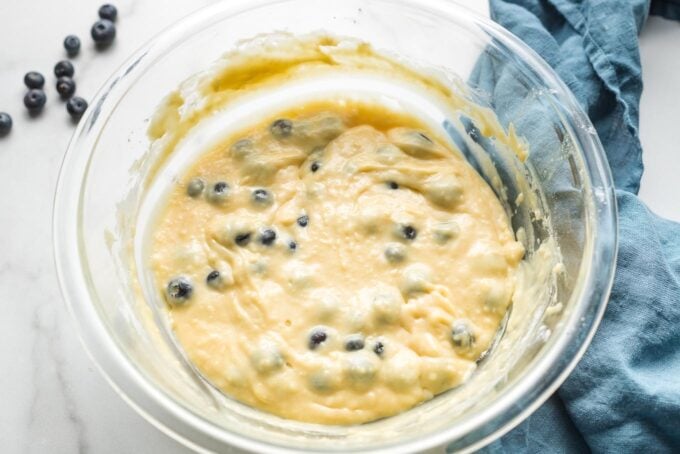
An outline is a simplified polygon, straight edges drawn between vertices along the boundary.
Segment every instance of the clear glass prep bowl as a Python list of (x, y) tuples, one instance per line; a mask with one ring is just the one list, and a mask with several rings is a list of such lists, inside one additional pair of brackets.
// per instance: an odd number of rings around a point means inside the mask
[[(55, 254), (61, 289), (77, 322), (85, 346), (106, 377), (123, 398), (157, 427), (196, 450), (223, 452), (233, 447), (265, 452), (320, 451), (418, 452), (447, 444), (451, 449), (465, 451), (478, 448), (511, 429), (543, 402), (561, 384), (586, 349), (605, 308), (613, 276), (616, 252), (616, 209), (612, 182), (604, 154), (591, 124), (559, 77), (536, 55), (509, 32), (449, 0), (351, 0), (332, 2), (309, 0), (229, 0), (193, 14), (148, 43), (112, 76), (92, 102), (75, 133), (63, 163), (56, 195), (54, 217)], [(149, 149), (148, 120), (162, 98), (189, 76), (208, 67), (241, 39), (278, 30), (301, 34), (320, 30), (369, 42), (379, 50), (454, 74), (471, 83), (470, 99), (495, 109), (504, 128), (513, 127), (527, 142), (531, 153), (525, 164), (509, 161), (469, 123), (455, 141), (503, 199), (515, 230), (521, 228), (529, 259), (548, 237), (555, 241), (565, 272), (546, 278), (546, 295), (530, 307), (510, 311), (503, 333), (470, 382), (403, 414), (361, 426), (331, 427), (286, 421), (258, 411), (220, 395), (202, 381), (175, 351), (165, 329), (149, 329), (149, 307), (135, 297), (130, 269), (121, 258), (135, 243), (121, 234), (121, 216), (134, 218), (144, 195), (131, 190), (144, 175), (134, 171)], [(534, 206), (528, 210), (514, 198), (521, 188), (512, 169), (520, 164), (535, 193)], [(491, 71), (503, 75), (493, 80), (513, 89), (511, 100), (479, 77)]]

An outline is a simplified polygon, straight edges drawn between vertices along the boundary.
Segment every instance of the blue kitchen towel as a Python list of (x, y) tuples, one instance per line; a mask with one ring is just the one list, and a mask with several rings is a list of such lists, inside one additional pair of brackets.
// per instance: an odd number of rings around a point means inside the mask
[[(680, 452), (680, 225), (654, 215), (637, 197), (643, 167), (638, 128), (639, 103), (642, 87), (638, 36), (650, 12), (671, 19), (680, 19), (680, 1), (617, 0), (490, 0), (492, 18), (523, 40), (551, 65), (572, 91), (594, 124), (606, 152), (617, 190), (620, 241), (615, 280), (608, 306), (601, 324), (586, 354), (556, 394), (523, 423), (484, 450), (491, 453), (518, 452), (544, 453), (599, 452), (625, 453), (650, 452), (655, 453)], [(512, 116), (513, 94), (512, 77), (503, 77), (503, 68), (481, 60), (470, 81), (489, 92), (501, 118)], [(668, 58), (680, 58), (679, 42), (678, 53)]]

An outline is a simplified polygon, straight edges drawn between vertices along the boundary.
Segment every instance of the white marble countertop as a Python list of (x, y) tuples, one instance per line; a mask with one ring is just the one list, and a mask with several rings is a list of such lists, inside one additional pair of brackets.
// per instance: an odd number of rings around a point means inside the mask
[[(4, 308), (0, 323), (0, 358), (4, 366), (0, 378), (2, 401), (0, 408), (0, 450), (5, 453), (116, 453), (149, 452), (179, 453), (188, 451), (146, 422), (118, 397), (96, 370), (80, 343), (59, 291), (53, 264), (51, 238), (51, 215), (54, 190), (61, 160), (73, 129), (62, 103), (51, 88), (45, 112), (38, 118), (29, 118), (22, 105), (24, 73), (29, 70), (42, 71), (51, 87), (53, 64), (65, 56), (62, 46), (63, 37), (71, 32), (79, 35), (84, 43), (81, 53), (75, 60), (78, 94), (89, 99), (112, 71), (135, 49), (169, 24), (213, 0), (118, 0), (119, 15), (117, 40), (106, 53), (96, 53), (89, 38), (89, 27), (96, 18), (99, 2), (88, 0), (1, 0), (0, 8), (0, 111), (7, 111), (15, 118), (12, 134), (0, 140), (0, 283)], [(680, 193), (680, 158), (673, 132), (680, 114), (680, 62), (667, 58), (680, 40), (680, 25), (653, 18), (642, 36), (645, 91), (642, 102), (641, 134), (646, 153), (647, 172), (643, 180), (643, 197), (658, 213), (680, 220), (679, 204), (673, 197)], [(484, 12), (488, 9), (484, 1), (467, 0), (471, 6)]]

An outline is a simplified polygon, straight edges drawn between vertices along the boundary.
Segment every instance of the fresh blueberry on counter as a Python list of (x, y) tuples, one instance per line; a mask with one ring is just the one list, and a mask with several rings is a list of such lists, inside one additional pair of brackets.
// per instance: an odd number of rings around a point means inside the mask
[(277, 119), (271, 124), (270, 129), (271, 134), (275, 137), (279, 139), (289, 137), (292, 133), (293, 128), (293, 124), (290, 120), (286, 119)]
[(98, 14), (101, 19), (105, 19), (110, 21), (115, 22), (117, 18), (117, 9), (114, 5), (110, 4), (104, 4), (98, 9)]
[(61, 77), (57, 79), (56, 88), (57, 91), (60, 95), (62, 99), (66, 99), (70, 98), (74, 94), (76, 90), (76, 86), (75, 82), (72, 78), (68, 77)]
[(0, 112), (0, 136), (4, 136), (8, 134), (11, 130), (13, 123), (11, 116), (7, 113), (3, 112)]
[(188, 278), (182, 276), (171, 279), (166, 288), (166, 293), (168, 300), (168, 302), (174, 305), (183, 305), (191, 298), (193, 291), (193, 286)]
[(301, 227), (305, 227), (307, 226), (309, 222), (309, 219), (308, 215), (301, 215), (297, 220), (297, 224)]
[(63, 77), (73, 77), (75, 71), (74, 67), (70, 61), (66, 60), (62, 60), (57, 63), (54, 68), (54, 73), (57, 78)]
[(44, 76), (40, 73), (35, 71), (31, 71), (26, 73), (24, 77), (24, 82), (27, 87), (31, 89), (42, 89), (45, 83)]
[(80, 39), (74, 35), (68, 35), (64, 40), (63, 45), (68, 55), (72, 57), (76, 56), (79, 52), (81, 45)]
[(270, 205), (273, 201), (273, 197), (271, 193), (265, 189), (260, 188), (254, 190), (252, 194), (252, 199), (254, 203), (265, 206)]
[(111, 20), (105, 19), (101, 19), (94, 23), (91, 29), (91, 36), (92, 38), (98, 46), (106, 46), (110, 44), (114, 41), (116, 34), (116, 29), (114, 24)]
[(361, 350), (365, 347), (365, 342), (363, 336), (359, 334), (354, 334), (356, 335), (351, 335), (346, 338), (345, 343), (345, 349), (348, 351), (356, 351)]
[(67, 101), (66, 106), (67, 111), (73, 120), (79, 120), (87, 109), (88, 108), (88, 104), (83, 98), (79, 97), (72, 97)]
[(25, 106), (32, 114), (36, 114), (40, 112), (43, 108), (46, 102), (46, 96), (43, 90), (39, 89), (30, 89), (26, 94), (23, 101)]
[(277, 237), (276, 232), (272, 229), (266, 229), (262, 231), (260, 235), (259, 240), (263, 245), (269, 246), (273, 244)]
[(242, 247), (246, 246), (250, 242), (252, 235), (249, 231), (244, 233), (240, 233), (235, 236), (234, 240), (235, 244)]
[(200, 178), (192, 178), (187, 185), (186, 191), (189, 196), (193, 198), (196, 198), (202, 194), (205, 188), (205, 181)]

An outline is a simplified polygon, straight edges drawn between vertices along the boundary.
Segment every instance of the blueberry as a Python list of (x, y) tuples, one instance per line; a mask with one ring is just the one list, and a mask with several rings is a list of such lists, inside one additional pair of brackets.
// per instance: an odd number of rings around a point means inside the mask
[(215, 270), (213, 270), (207, 275), (206, 280), (207, 285), (213, 288), (219, 288), (222, 282), (222, 279), (219, 271)]
[(193, 291), (193, 286), (188, 278), (182, 276), (171, 279), (167, 285), (166, 292), (168, 302), (174, 305), (183, 305), (191, 298)]
[(317, 348), (321, 344), (327, 340), (328, 336), (325, 328), (321, 327), (316, 327), (312, 329), (309, 335), (309, 344), (308, 342), (309, 349), (313, 350)]
[(470, 328), (467, 322), (461, 320), (457, 320), (452, 324), (451, 333), (451, 338), (454, 346), (464, 348), (470, 348), (475, 341), (475, 337)]
[(297, 220), (297, 224), (301, 227), (305, 227), (307, 226), (309, 222), (309, 219), (308, 215), (301, 215)]
[(24, 81), (25, 85), (29, 88), (36, 89), (42, 89), (45, 83), (44, 76), (40, 73), (35, 71), (31, 71), (26, 73), (24, 77)]
[(237, 245), (243, 247), (247, 245), (250, 242), (252, 235), (249, 231), (244, 233), (240, 233), (235, 236), (234, 241)]
[(75, 71), (72, 63), (67, 60), (62, 60), (57, 63), (54, 68), (54, 73), (56, 77), (73, 77)]
[(254, 149), (254, 144), (252, 140), (247, 138), (239, 140), (233, 144), (230, 148), (231, 155), (236, 159), (240, 160), (251, 154)]
[(289, 137), (292, 133), (293, 128), (293, 124), (290, 120), (286, 119), (278, 119), (272, 123), (270, 127), (270, 131), (273, 136), (277, 138), (284, 138)]
[(91, 29), (91, 36), (92, 38), (98, 46), (106, 46), (112, 43), (115, 38), (116, 34), (116, 29), (114, 24), (111, 20), (105, 19), (101, 19), (94, 23)]
[(320, 164), (316, 161), (315, 161), (311, 164), (310, 169), (313, 173), (318, 171), (320, 167)]
[(391, 263), (399, 263), (404, 261), (406, 257), (406, 247), (402, 244), (394, 242), (395, 243), (388, 243), (385, 249), (384, 254), (387, 261)]
[(387, 183), (389, 188), (393, 190), (395, 190), (399, 188), (399, 187), (398, 183), (394, 182), (395, 181), (391, 181)]
[(214, 203), (221, 203), (225, 201), (229, 195), (229, 191), (230, 187), (225, 181), (220, 181), (213, 184), (210, 188), (207, 195), (208, 200)]
[(189, 196), (193, 198), (200, 196), (203, 192), (205, 188), (205, 181), (200, 178), (192, 178), (187, 185), (186, 191)]
[(361, 350), (365, 347), (365, 342), (363, 336), (358, 334), (348, 336), (345, 340), (345, 349), (348, 351), (356, 351)]
[(73, 79), (68, 77), (61, 77), (57, 79), (56, 88), (57, 91), (60, 95), (62, 99), (67, 99), (71, 97), (75, 93), (76, 89), (76, 85)]
[(383, 355), (385, 347), (382, 341), (376, 341), (373, 346), (373, 351), (376, 355), (381, 356)]
[(405, 239), (411, 240), (415, 239), (417, 235), (417, 231), (413, 226), (409, 225), (405, 225), (401, 227), (401, 231), (402, 235)]
[(105, 19), (110, 21), (115, 22), (117, 18), (117, 9), (114, 5), (110, 4), (104, 4), (98, 9), (98, 14), (101, 19)]
[(257, 204), (266, 206), (271, 204), (273, 201), (273, 197), (271, 193), (264, 189), (260, 188), (254, 190), (252, 194), (252, 200)]
[(291, 251), (295, 251), (297, 248), (297, 243), (295, 241), (291, 240), (288, 244), (288, 246)]
[(423, 140), (430, 143), (433, 143), (432, 138), (431, 140), (428, 136), (421, 132), (417, 132), (417, 136)]
[(26, 94), (24, 98), (24, 104), (28, 110), (32, 113), (37, 113), (41, 111), (44, 106), (46, 102), (46, 96), (43, 90), (39, 89), (30, 89)]
[(80, 40), (77, 36), (73, 35), (68, 35), (64, 40), (63, 45), (68, 55), (72, 57), (78, 54), (81, 46)]
[(0, 136), (4, 136), (8, 134), (10, 131), (12, 127), (13, 123), (12, 119), (10, 115), (4, 112), (0, 112)]
[(260, 235), (259, 240), (263, 245), (269, 246), (273, 244), (277, 236), (275, 231), (271, 229), (266, 229), (262, 231)]
[(77, 97), (73, 97), (67, 101), (66, 106), (67, 111), (73, 120), (77, 120), (81, 118), (83, 114), (88, 108), (88, 104), (83, 98), (75, 96)]

